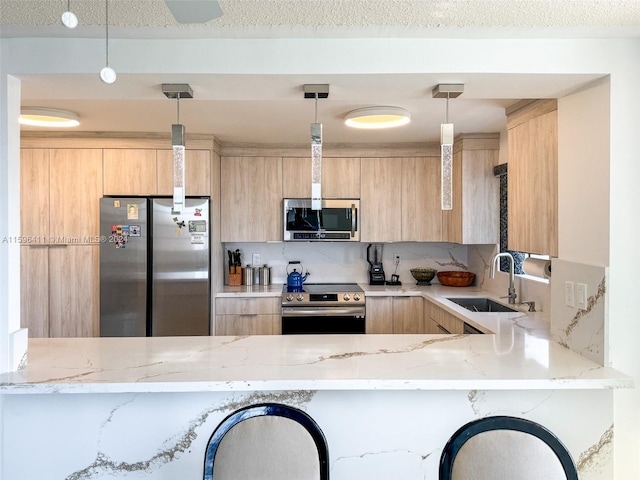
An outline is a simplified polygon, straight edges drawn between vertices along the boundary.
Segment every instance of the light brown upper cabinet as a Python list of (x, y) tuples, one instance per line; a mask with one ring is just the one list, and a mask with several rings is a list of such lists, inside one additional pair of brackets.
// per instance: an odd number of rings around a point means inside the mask
[[(339, 158), (330, 157), (322, 159), (322, 198), (360, 198), (360, 158)], [(311, 159), (307, 157), (284, 157), (283, 162), (283, 198), (311, 198)]]
[(557, 177), (558, 165), (557, 100), (540, 100), (525, 104), (517, 104), (507, 111), (508, 145), (508, 244), (510, 250), (554, 256), (558, 256), (558, 182)]
[(442, 241), (442, 216), (440, 208), (440, 172), (439, 159), (435, 157), (406, 157), (402, 158), (361, 158), (361, 241), (366, 242), (435, 241)]
[[(99, 201), (103, 179), (102, 174), (102, 151), (98, 149), (52, 149), (50, 155), (50, 234), (54, 237), (73, 237), (75, 243), (92, 243), (87, 240), (83, 241), (83, 237), (99, 237)], [(55, 243), (62, 243), (58, 239)]]
[(99, 209), (98, 200), (101, 196), (102, 184), (102, 149), (21, 149), (21, 235), (33, 238), (35, 243), (45, 244), (52, 243), (92, 243), (99, 234)]
[(282, 227), (283, 208), (282, 203), (282, 157), (221, 157), (221, 242), (252, 242), (281, 241), (283, 236)]
[(156, 149), (104, 149), (104, 195), (155, 195), (157, 192)]
[[(187, 149), (185, 155), (185, 192), (187, 196), (209, 196), (211, 191), (211, 152), (208, 150), (191, 150)], [(157, 195), (173, 195), (173, 150), (157, 150)]]
[(499, 134), (470, 134), (457, 136), (454, 143), (453, 180), (453, 209), (443, 211), (443, 240), (461, 244), (495, 244), (499, 242), (499, 180), (494, 174), (493, 169), (499, 162)]
[(402, 165), (402, 158), (361, 158), (361, 195), (360, 214), (361, 242), (402, 242), (402, 217), (400, 213), (402, 198), (402, 177), (401, 173)]
[(440, 157), (413, 157), (402, 159), (402, 241), (442, 241), (442, 215), (440, 197)]

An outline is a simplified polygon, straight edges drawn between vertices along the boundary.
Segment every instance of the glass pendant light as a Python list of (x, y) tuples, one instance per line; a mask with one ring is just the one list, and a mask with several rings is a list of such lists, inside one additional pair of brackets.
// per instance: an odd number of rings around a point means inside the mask
[(180, 98), (193, 98), (193, 93), (191, 87), (187, 84), (162, 84), (163, 93), (169, 98), (176, 98), (177, 114), (177, 123), (172, 125), (171, 131), (171, 135), (173, 155), (173, 207), (172, 212), (177, 214), (181, 213), (185, 205), (185, 157), (186, 153), (185, 146), (185, 129), (184, 125), (180, 124)]
[(433, 89), (432, 94), (433, 98), (446, 98), (446, 112), (445, 123), (441, 124), (441, 210), (452, 210), (453, 206), (453, 155), (454, 127), (453, 123), (449, 123), (449, 99), (458, 97), (464, 91), (464, 85), (458, 84), (440, 84)]
[(318, 98), (327, 98), (329, 93), (329, 84), (313, 85), (304, 85), (304, 98), (311, 98), (315, 99), (315, 121), (310, 126), (311, 154), (311, 201), (313, 210), (321, 210), (322, 205), (322, 124), (317, 122), (317, 106)]

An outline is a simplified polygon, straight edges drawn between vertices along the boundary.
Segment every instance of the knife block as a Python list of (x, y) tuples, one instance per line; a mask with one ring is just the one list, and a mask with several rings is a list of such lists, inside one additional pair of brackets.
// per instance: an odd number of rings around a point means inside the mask
[(242, 285), (243, 280), (242, 267), (238, 266), (230, 266), (229, 273), (229, 280), (228, 284), (233, 286), (238, 285)]

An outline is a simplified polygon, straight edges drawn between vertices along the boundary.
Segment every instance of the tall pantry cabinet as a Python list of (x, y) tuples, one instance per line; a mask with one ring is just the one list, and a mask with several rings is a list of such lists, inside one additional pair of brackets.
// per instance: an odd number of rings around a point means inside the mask
[(98, 330), (99, 312), (98, 298), (99, 246), (98, 200), (102, 194), (102, 149), (44, 149), (36, 148), (21, 150), (21, 254), (22, 326), (28, 328), (31, 337), (67, 337), (96, 335)]

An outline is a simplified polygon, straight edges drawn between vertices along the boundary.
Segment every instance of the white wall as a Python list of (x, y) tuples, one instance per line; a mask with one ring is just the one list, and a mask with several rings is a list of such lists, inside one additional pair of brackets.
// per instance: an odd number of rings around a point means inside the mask
[(558, 168), (558, 205), (559, 257), (565, 260), (603, 266), (609, 265), (610, 161), (610, 141), (609, 136), (610, 114), (610, 82), (608, 77), (600, 80), (576, 93), (559, 99), (558, 108), (559, 163)]

